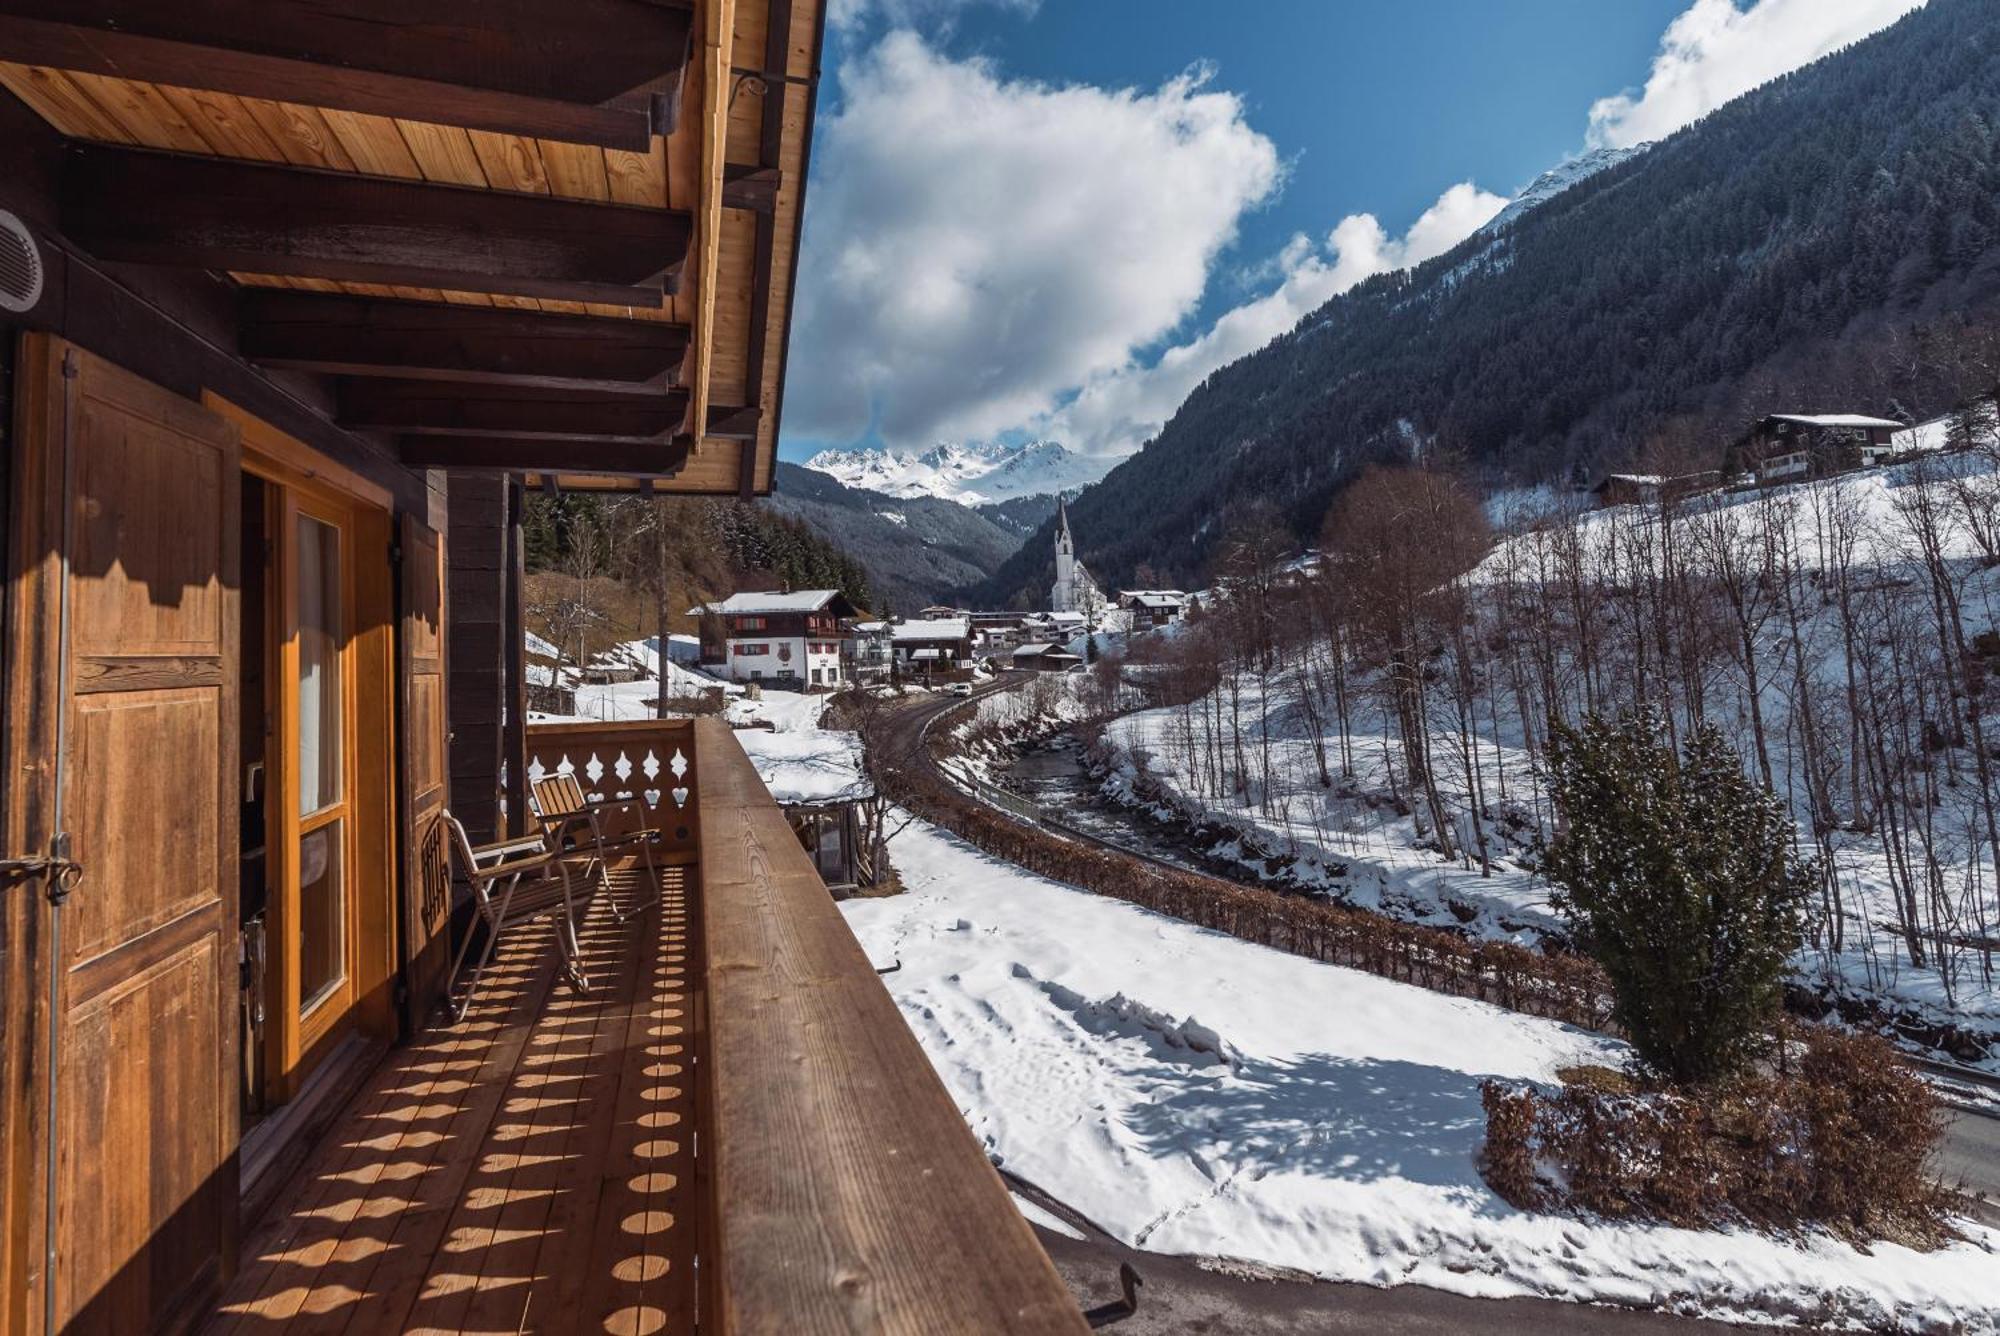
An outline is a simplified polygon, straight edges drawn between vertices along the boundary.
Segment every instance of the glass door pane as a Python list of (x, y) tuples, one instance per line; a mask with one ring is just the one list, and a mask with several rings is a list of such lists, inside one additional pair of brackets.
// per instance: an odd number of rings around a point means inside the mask
[(342, 823), (336, 820), (303, 835), (300, 841), (300, 888), (299, 899), (301, 1016), (312, 1011), (316, 1005), (336, 989), (345, 978), (345, 910)]
[(300, 1015), (304, 1015), (337, 990), (346, 977), (346, 893), (342, 799), (344, 764), (342, 705), (343, 588), (339, 528), (300, 513), (295, 532), (295, 569), (299, 772), (297, 812), (300, 819), (298, 905)]
[(298, 814), (307, 817), (337, 802), (341, 795), (342, 756), (340, 656), (341, 573), (340, 532), (333, 526), (301, 513), (297, 520), (296, 541), (299, 735), (300, 765)]

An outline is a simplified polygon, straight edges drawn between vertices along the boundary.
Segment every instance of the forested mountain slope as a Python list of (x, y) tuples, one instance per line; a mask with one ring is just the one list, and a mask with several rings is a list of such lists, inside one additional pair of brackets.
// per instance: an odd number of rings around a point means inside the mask
[[(1019, 546), (1025, 528), (997, 523), (983, 512), (944, 498), (928, 496), (897, 497), (846, 485), (823, 472), (782, 462), (778, 463), (773, 495), (760, 505), (770, 512), (799, 522), (864, 566), (881, 607), (905, 614), (950, 598), (963, 588), (986, 580)], [(1052, 513), (1055, 499), (1048, 497), (1045, 506)]]
[[(1993, 379), (1964, 324), (1985, 325), (2000, 299), (2000, 6), (1989, 0), (1935, 0), (1880, 34), (1746, 95), (1678, 134), (1414, 271), (1379, 277), (1331, 301), (1267, 347), (1209, 377), (1148, 446), (1082, 495), (1069, 511), (1086, 562), (1113, 585), (1144, 560), (1180, 581), (1198, 580), (1229, 505), (1254, 496), (1275, 501), (1300, 537), (1315, 534), (1333, 494), (1364, 462), (1423, 449), (1454, 453), (1490, 479), (1534, 480), (1647, 457), (1669, 444), (1682, 456), (1714, 456), (1751, 415), (1787, 409), (1929, 416)], [(988, 602), (1046, 583), (1049, 543), (1037, 535), (978, 593)]]

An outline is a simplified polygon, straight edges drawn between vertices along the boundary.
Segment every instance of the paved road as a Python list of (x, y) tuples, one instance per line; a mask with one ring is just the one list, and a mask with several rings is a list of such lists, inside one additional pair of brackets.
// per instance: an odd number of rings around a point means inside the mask
[(1741, 1333), (1746, 1327), (1661, 1314), (1540, 1299), (1475, 1299), (1410, 1284), (1388, 1288), (1255, 1274), (1209, 1266), (1191, 1258), (1139, 1252), (1108, 1237), (1040, 1193), (1015, 1182), (1015, 1189), (1073, 1225), (1085, 1236), (1081, 1241), (1036, 1225), (1037, 1234), (1062, 1277), (1086, 1309), (1119, 1299), (1119, 1264), (1130, 1263), (1142, 1278), (1138, 1312), (1110, 1328), (1121, 1336), (1329, 1336), (1362, 1332), (1385, 1336), (1675, 1336)]
[(1939, 1166), (1944, 1183), (1977, 1203), (1974, 1213), (1989, 1225), (2000, 1229), (2000, 1112), (1964, 1110), (1956, 1112), (1943, 1146)]

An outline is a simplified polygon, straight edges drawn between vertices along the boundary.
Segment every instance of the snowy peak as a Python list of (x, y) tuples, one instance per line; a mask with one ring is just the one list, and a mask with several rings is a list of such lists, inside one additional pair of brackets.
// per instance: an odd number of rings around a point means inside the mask
[(1015, 444), (979, 444), (941, 443), (913, 456), (877, 449), (822, 451), (806, 461), (804, 467), (830, 476), (847, 486), (904, 498), (931, 496), (973, 506), (1072, 490), (1096, 481), (1115, 461), (1077, 455), (1055, 441), (1034, 441)]
[(1480, 234), (1491, 235), (1504, 230), (1525, 213), (1587, 179), (1626, 161), (1652, 146), (1648, 143), (1620, 148), (1598, 148), (1543, 172), (1502, 210), (1480, 229)]

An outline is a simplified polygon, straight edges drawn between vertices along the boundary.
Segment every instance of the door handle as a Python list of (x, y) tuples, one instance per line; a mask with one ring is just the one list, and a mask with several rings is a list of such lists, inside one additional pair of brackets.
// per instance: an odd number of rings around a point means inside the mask
[(59, 905), (65, 902), (83, 876), (84, 868), (71, 857), (72, 844), (69, 832), (59, 832), (51, 837), (47, 854), (11, 859), (0, 859), (0, 878), (8, 879), (38, 877), (48, 881), (47, 895), (51, 902)]

